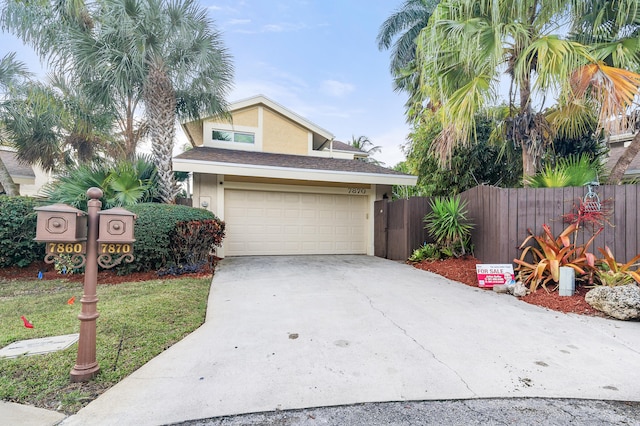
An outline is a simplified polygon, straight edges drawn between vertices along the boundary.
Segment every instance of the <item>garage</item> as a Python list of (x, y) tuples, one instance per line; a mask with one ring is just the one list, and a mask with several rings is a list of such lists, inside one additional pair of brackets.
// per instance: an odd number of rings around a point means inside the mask
[(224, 191), (224, 216), (226, 224), (226, 236), (224, 244), (226, 256), (255, 255), (335, 254), (367, 254), (367, 229), (368, 231), (367, 196), (323, 193), (287, 192), (229, 189)]

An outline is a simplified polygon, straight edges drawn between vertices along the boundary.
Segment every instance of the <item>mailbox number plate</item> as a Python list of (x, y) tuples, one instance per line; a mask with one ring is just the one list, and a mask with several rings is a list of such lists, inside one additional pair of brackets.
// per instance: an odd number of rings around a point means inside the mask
[(86, 253), (86, 242), (66, 243), (49, 242), (47, 245), (47, 253), (52, 254), (71, 254)]
[(101, 243), (99, 249), (99, 254), (126, 254), (132, 252), (132, 244), (128, 243)]

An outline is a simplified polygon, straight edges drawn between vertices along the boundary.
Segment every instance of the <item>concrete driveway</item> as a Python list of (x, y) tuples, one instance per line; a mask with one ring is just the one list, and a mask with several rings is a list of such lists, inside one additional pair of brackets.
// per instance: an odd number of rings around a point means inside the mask
[(62, 424), (117, 424), (122, 425), (159, 424), (253, 412), (382, 401), (522, 397), (578, 398), (640, 401), (640, 323), (562, 314), (526, 304), (512, 297), (462, 285), (410, 266), (378, 258), (363, 256), (289, 256), (224, 258), (214, 277), (205, 324), (70, 418)]

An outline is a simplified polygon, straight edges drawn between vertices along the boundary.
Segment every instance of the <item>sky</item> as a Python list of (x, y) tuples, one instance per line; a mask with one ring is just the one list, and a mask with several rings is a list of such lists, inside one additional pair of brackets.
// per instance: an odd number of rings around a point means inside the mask
[[(367, 136), (373, 144), (381, 147), (381, 152), (374, 157), (390, 167), (405, 159), (401, 149), (409, 132), (404, 115), (405, 95), (394, 92), (389, 68), (390, 51), (378, 51), (376, 39), (381, 23), (402, 5), (404, 0), (200, 0), (201, 6), (206, 8), (231, 57), (234, 68), (234, 86), (227, 101), (232, 102), (261, 94), (300, 115), (332, 133), (338, 141), (348, 142), (354, 137)], [(0, 57), (13, 50), (35, 73), (43, 73), (37, 56), (13, 37), (2, 33), (0, 37)], [(186, 137), (183, 142), (177, 140), (177, 147), (186, 142)]]

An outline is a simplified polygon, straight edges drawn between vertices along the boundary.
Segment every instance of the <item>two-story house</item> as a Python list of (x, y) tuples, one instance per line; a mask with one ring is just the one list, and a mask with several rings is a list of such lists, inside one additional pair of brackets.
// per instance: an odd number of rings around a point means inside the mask
[(343, 143), (333, 141), (334, 137), (331, 133), (264, 96), (256, 96), (229, 105), (231, 120), (212, 117), (182, 124), (184, 131), (195, 147), (173, 158), (173, 170), (193, 173), (193, 205), (207, 208), (226, 222), (226, 237), (218, 256), (318, 254), (374, 254), (374, 201), (391, 197), (392, 185), (415, 185), (417, 178), (363, 161), (367, 154)]

